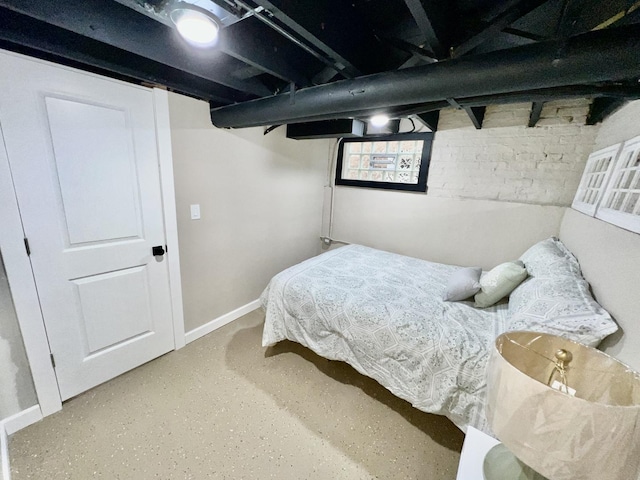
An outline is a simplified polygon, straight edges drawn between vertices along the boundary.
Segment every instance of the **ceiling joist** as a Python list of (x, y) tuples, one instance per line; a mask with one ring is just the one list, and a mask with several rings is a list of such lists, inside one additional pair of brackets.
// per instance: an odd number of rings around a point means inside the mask
[(452, 49), (451, 56), (455, 58), (463, 55), (469, 52), (490, 38), (495, 36), (517, 20), (523, 17), (549, 0), (520, 0), (488, 23), (479, 31), (458, 46)]
[(591, 105), (589, 111), (586, 124), (589, 125), (593, 125), (600, 123), (627, 103), (627, 100), (622, 98), (615, 98), (604, 97), (600, 98), (596, 98)]
[(425, 8), (424, 3), (420, 0), (404, 0), (422, 35), (423, 39), (437, 58), (441, 58), (445, 57), (447, 53), (446, 46), (437, 34), (431, 19)]
[(539, 102), (533, 102), (529, 118), (528, 125), (529, 128), (535, 127), (540, 118), (543, 107), (545, 102), (541, 101)]
[(486, 111), (486, 106), (472, 107), (468, 107), (463, 107), (463, 108), (472, 122), (475, 128), (479, 130), (482, 126), (484, 119)]
[[(0, 6), (43, 22), (126, 51), (238, 91), (260, 96), (270, 95), (272, 91), (256, 79), (241, 80), (234, 77), (221, 68), (224, 61), (219, 52), (206, 54), (196, 52), (183, 42), (176, 41), (175, 31), (169, 27), (140, 14), (132, 15), (130, 8), (115, 2), (107, 2), (103, 0), (66, 0), (62, 9), (58, 0), (43, 0), (36, 2), (29, 0), (0, 0)], [(149, 39), (154, 37), (155, 41), (150, 43)]]

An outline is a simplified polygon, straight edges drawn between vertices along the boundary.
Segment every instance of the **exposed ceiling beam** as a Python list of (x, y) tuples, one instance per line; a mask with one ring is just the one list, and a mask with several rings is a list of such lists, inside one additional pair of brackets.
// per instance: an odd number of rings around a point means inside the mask
[(436, 109), (435, 111), (427, 112), (416, 115), (416, 118), (433, 132), (437, 131), (439, 121), (440, 111)]
[(435, 53), (429, 50), (397, 38), (383, 38), (382, 40), (388, 43), (398, 49), (411, 54), (413, 56), (417, 56), (425, 60), (429, 63), (433, 63), (437, 61), (437, 58)]
[(528, 127), (535, 127), (540, 118), (543, 107), (545, 102), (533, 102), (530, 114), (528, 123)]
[(455, 58), (463, 55), (472, 50), (485, 41), (499, 33), (514, 22), (548, 1), (549, 0), (521, 0), (516, 3), (493, 19), (479, 31), (458, 46), (452, 49), (451, 56)]
[(87, 70), (104, 75), (124, 80), (165, 86), (175, 91), (210, 101), (214, 104), (220, 105), (249, 100), (252, 96), (139, 56), (85, 37), (80, 35), (0, 7), (0, 47), (6, 49)]
[(444, 58), (447, 54), (447, 49), (435, 31), (433, 24), (421, 0), (404, 0), (413, 17), (424, 39), (429, 46), (431, 50), (435, 53), (438, 58)]
[(463, 107), (463, 108), (469, 117), (473, 124), (476, 129), (481, 130), (486, 111), (486, 106), (480, 106), (478, 107)]
[(594, 100), (590, 107), (586, 123), (588, 125), (594, 125), (601, 122), (620, 108), (627, 103), (627, 99), (617, 98), (611, 98), (603, 97), (594, 99)]
[(242, 92), (247, 92), (261, 97), (273, 93), (256, 79), (240, 80), (225, 72), (220, 67), (221, 60), (219, 52), (197, 52), (178, 39), (175, 31), (163, 24), (143, 15), (132, 13), (131, 9), (114, 1), (94, 0), (66, 0), (62, 3), (56, 0), (42, 0), (35, 2), (28, 0), (0, 0), (0, 5), (10, 10), (120, 49), (136, 54), (154, 61)]
[(485, 95), (502, 95), (545, 88), (567, 87), (572, 85), (619, 81), (636, 78), (640, 75), (640, 29), (634, 26), (591, 32), (568, 39), (531, 44), (462, 59), (445, 61), (398, 71), (388, 72), (296, 91), (296, 103), (291, 105), (287, 96), (279, 95), (211, 110), (212, 122), (219, 127), (243, 127), (304, 121), (309, 117), (332, 115), (337, 118), (349, 111), (369, 109), (386, 109), (406, 105)]
[(284, 59), (304, 55), (303, 51), (255, 19), (247, 19), (223, 28), (216, 47), (223, 52), (253, 67), (287, 82), (294, 82), (300, 86), (307, 86), (311, 84), (310, 80), (291, 64)]
[[(268, 10), (270, 16), (272, 16), (292, 31), (304, 41), (331, 59), (337, 71), (346, 73), (348, 77), (358, 76), (362, 74), (359, 68), (354, 65), (351, 60), (342, 55), (339, 51), (336, 50), (335, 45), (332, 46), (328, 44), (329, 38), (322, 39), (300, 24), (299, 21), (290, 14), (280, 9), (278, 1), (262, 0), (254, 0), (255, 3)], [(295, 2), (288, 4), (292, 8), (296, 7)], [(306, 8), (306, 5), (299, 5), (298, 8)]]
[(548, 40), (548, 38), (534, 33), (528, 32), (523, 31), (515, 28), (508, 27), (503, 29), (503, 32), (512, 35), (534, 41), (538, 42)]

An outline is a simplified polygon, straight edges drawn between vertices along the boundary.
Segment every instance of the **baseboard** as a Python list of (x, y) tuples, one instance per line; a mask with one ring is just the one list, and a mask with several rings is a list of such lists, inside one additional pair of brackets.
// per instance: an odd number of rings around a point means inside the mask
[(8, 436), (11, 435), (24, 428), (43, 419), (43, 416), (41, 411), (39, 405), (35, 405), (5, 419), (0, 423)]
[(255, 300), (247, 304), (234, 310), (190, 331), (185, 334), (185, 342), (188, 344), (209, 333), (219, 328), (260, 307), (260, 300)]
[(10, 469), (9, 457), (8, 444), (8, 436), (2, 422), (0, 422), (0, 461), (1, 473), (0, 480), (10, 480), (11, 476)]

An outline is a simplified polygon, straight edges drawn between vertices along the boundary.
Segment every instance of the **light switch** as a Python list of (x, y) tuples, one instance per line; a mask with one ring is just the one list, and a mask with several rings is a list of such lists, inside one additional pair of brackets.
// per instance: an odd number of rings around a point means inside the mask
[(198, 204), (192, 204), (194, 205), (190, 205), (190, 209), (191, 217), (192, 220), (197, 220), (201, 218), (200, 211), (200, 205)]

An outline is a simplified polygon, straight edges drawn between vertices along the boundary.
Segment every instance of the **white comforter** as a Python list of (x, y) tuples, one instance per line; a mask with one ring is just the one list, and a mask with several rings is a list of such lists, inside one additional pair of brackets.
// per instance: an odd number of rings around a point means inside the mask
[(285, 270), (272, 279), (261, 298), (266, 314), (262, 345), (269, 346), (286, 339), (301, 343), (323, 357), (347, 362), (362, 374), (372, 377), (396, 395), (410, 402), (417, 408), (426, 412), (445, 415), (464, 431), (468, 425), (487, 431), (484, 413), (485, 387), (485, 372), (489, 349), (497, 335), (504, 330), (507, 305), (503, 304), (485, 309), (476, 309), (466, 302), (443, 302), (442, 295), (449, 277), (459, 267), (429, 262), (356, 245), (350, 245), (328, 252)]

